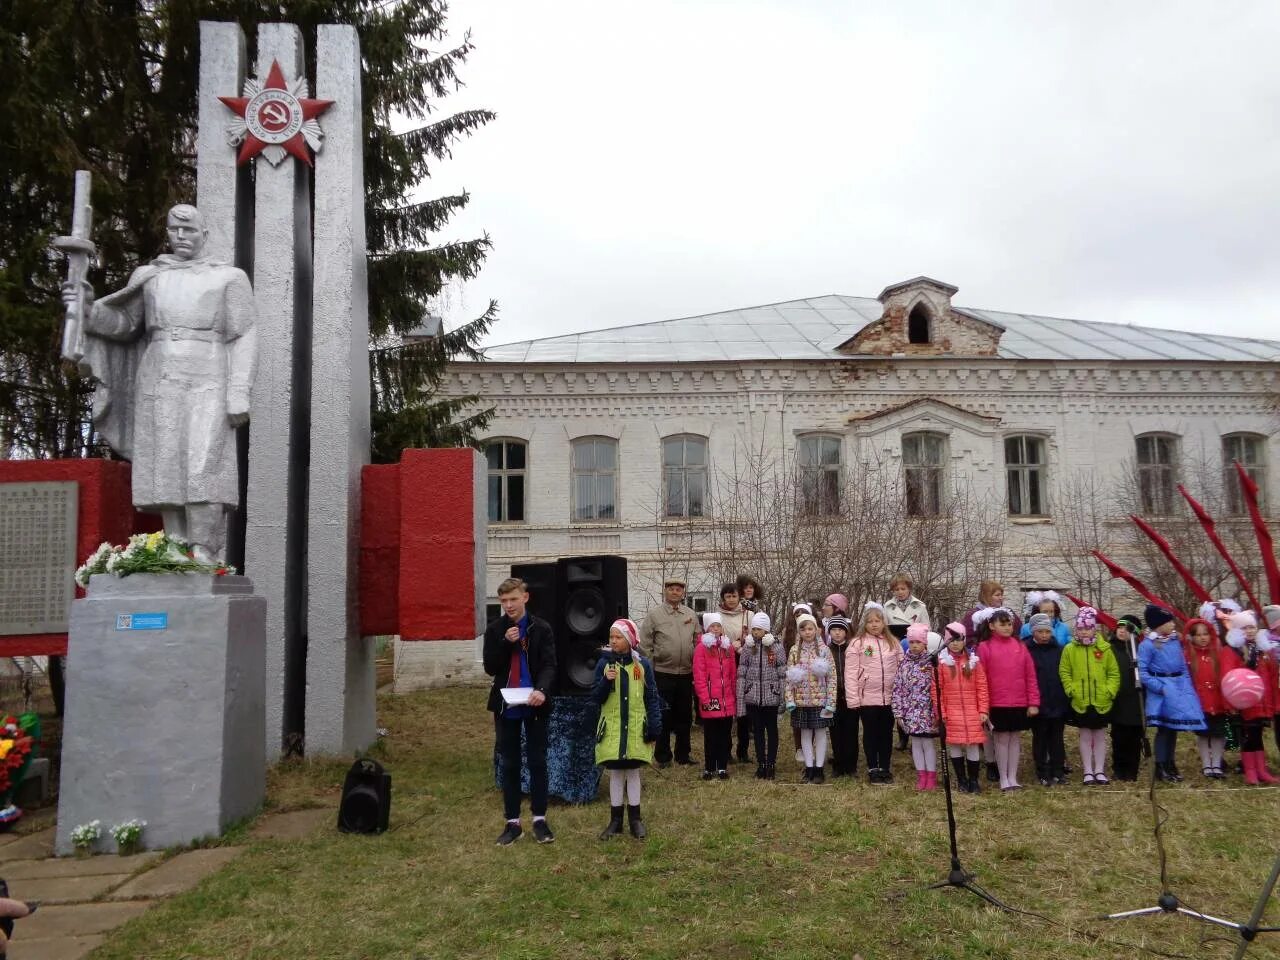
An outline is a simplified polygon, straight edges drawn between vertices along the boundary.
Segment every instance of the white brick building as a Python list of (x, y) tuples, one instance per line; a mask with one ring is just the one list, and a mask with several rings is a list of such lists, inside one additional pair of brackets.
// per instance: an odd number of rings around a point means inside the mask
[[(829, 482), (836, 485), (874, 461), (911, 477), (911, 513), (931, 511), (935, 492), (959, 478), (1002, 505), (1004, 571), (1014, 587), (1052, 582), (1036, 561), (1054, 547), (1055, 508), (1069, 477), (1093, 474), (1120, 481), (1123, 463), (1143, 473), (1142, 507), (1154, 515), (1169, 510), (1180, 461), (1227, 463), (1232, 456), (1249, 461), (1269, 504), (1276, 503), (1272, 400), (1280, 390), (1280, 343), (953, 307), (955, 288), (924, 277), (889, 287), (876, 299), (832, 295), (701, 316), (491, 347), (484, 361), (454, 363), (446, 389), (453, 394), (476, 394), (497, 413), (488, 430), (492, 520), (487, 544), (490, 594), (513, 563), (584, 554), (619, 553), (629, 558), (631, 610), (639, 614), (658, 593), (658, 582), (674, 551), (690, 554), (685, 530), (716, 521), (726, 467), (762, 453), (803, 463), (808, 501), (823, 510)], [(696, 548), (689, 557), (692, 593), (714, 593), (715, 577), (701, 570)]]

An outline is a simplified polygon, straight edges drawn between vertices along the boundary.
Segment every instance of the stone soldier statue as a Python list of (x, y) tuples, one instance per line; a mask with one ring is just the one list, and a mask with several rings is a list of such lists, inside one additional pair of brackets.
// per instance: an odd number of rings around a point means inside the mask
[(63, 352), (97, 380), (93, 403), (93, 424), (114, 452), (132, 462), (132, 499), (137, 509), (162, 514), (166, 533), (191, 542), (197, 559), (211, 563), (223, 557), (228, 512), (239, 504), (235, 428), (247, 422), (258, 354), (253, 291), (244, 271), (202, 255), (209, 231), (196, 207), (179, 203), (168, 213), (167, 230), (172, 252), (136, 269), (124, 288), (94, 303), (89, 285), (69, 281), (62, 290), (70, 314), (83, 296), (83, 310)]

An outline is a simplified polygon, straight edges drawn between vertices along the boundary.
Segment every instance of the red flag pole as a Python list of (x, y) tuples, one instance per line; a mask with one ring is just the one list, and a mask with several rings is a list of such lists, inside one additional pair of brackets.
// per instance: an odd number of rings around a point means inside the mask
[(1277, 564), (1272, 538), (1261, 512), (1258, 501), (1258, 486), (1238, 460), (1234, 464), (1238, 474), (1260, 551), (1268, 582), (1268, 590), (1272, 604), (1280, 603), (1280, 568)]
[(1106, 612), (1096, 605), (1088, 601), (1074, 596), (1069, 593), (1066, 593), (1067, 598), (1079, 608), (1088, 606), (1094, 608), (1098, 613), (1098, 620), (1109, 630), (1114, 630), (1118, 622), (1117, 618)]
[(1228, 565), (1241, 587), (1248, 597), (1253, 608), (1260, 611), (1261, 607), (1253, 593), (1251, 586), (1223, 543), (1216, 531), (1215, 522), (1202, 505), (1192, 497), (1183, 485), (1179, 484), (1177, 488), (1192, 508), (1206, 534)]
[(1174, 554), (1168, 541), (1152, 527), (1137, 515), (1131, 515), (1131, 519), (1148, 537), (1155, 544), (1201, 603), (1213, 600), (1208, 590), (1201, 585), (1190, 571)]
[(1170, 611), (1184, 623), (1189, 619), (1186, 614), (1182, 612), (1170, 603), (1157, 596), (1132, 574), (1120, 567), (1100, 552), (1094, 549), (1091, 554), (1105, 565), (1113, 577), (1123, 580), (1150, 603)]

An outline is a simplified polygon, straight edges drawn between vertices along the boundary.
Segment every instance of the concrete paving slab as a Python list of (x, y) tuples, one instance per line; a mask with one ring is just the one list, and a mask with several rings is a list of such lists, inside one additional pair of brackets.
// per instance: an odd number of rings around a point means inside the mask
[(134, 878), (110, 894), (108, 899), (112, 901), (175, 896), (193, 887), (206, 877), (215, 873), (237, 856), (243, 849), (238, 847), (218, 847), (185, 852)]
[(23, 900), (37, 900), (45, 904), (81, 903), (93, 900), (129, 879), (128, 874), (102, 874), (79, 877), (54, 877), (38, 879), (9, 880), (11, 897)]
[(105, 935), (93, 935), (81, 937), (62, 937), (33, 941), (16, 939), (8, 946), (7, 960), (81, 960), (107, 939)]
[(124, 903), (113, 902), (42, 906), (33, 916), (17, 921), (14, 943), (42, 940), (63, 939), (107, 933), (143, 913), (153, 905), (151, 900), (137, 900)]
[(11, 882), (19, 880), (47, 879), (61, 877), (85, 877), (101, 875), (131, 874), (158, 861), (164, 855), (159, 850), (126, 857), (104, 855), (83, 859), (74, 857), (37, 860), (20, 860), (5, 863), (2, 871), (5, 879)]
[(307, 837), (325, 827), (336, 829), (337, 816), (335, 811), (325, 808), (315, 808), (267, 815), (261, 818), (250, 831), (250, 838), (260, 840), (295, 840)]
[(21, 836), (17, 839), (0, 847), (0, 862), (8, 862), (14, 860), (25, 860), (46, 858), (52, 856), (54, 837), (54, 831), (51, 827), (37, 832)]

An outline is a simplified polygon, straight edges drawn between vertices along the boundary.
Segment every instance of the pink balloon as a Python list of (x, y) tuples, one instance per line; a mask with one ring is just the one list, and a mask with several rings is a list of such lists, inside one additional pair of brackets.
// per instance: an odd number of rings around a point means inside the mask
[(1265, 690), (1263, 678), (1256, 672), (1247, 668), (1237, 668), (1230, 671), (1221, 679), (1221, 691), (1224, 698), (1234, 709), (1243, 710), (1256, 706), (1263, 698)]

